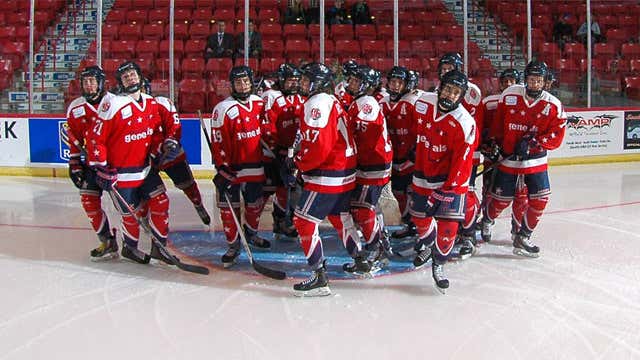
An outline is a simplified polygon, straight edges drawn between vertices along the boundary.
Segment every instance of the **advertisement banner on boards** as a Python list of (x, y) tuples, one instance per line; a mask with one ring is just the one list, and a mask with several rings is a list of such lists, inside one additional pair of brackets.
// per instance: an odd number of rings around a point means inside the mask
[(552, 151), (550, 155), (555, 158), (568, 157), (618, 154), (622, 152), (622, 139), (620, 135), (624, 126), (623, 111), (611, 111), (604, 110), (600, 111), (589, 111), (567, 112), (567, 121), (564, 141), (562, 145), (559, 149)]
[[(67, 132), (66, 118), (34, 118), (29, 118), (29, 137), (31, 140), (28, 153), (32, 164), (63, 164), (67, 162), (69, 158), (69, 142)], [(187, 159), (190, 164), (201, 165), (201, 140), (200, 125), (198, 119), (188, 118), (181, 120), (182, 126), (182, 144), (184, 149), (187, 154)]]
[(24, 166), (28, 165), (28, 159), (27, 157), (29, 144), (28, 127), (28, 122), (26, 118), (2, 118), (0, 121), (0, 166)]

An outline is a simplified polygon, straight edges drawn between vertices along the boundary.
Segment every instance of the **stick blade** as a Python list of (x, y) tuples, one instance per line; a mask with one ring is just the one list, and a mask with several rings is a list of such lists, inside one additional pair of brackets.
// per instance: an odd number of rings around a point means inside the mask
[(256, 271), (257, 272), (267, 277), (278, 280), (282, 280), (286, 279), (286, 273), (282, 271), (277, 270), (265, 267), (260, 264), (256, 262), (253, 262), (253, 267)]

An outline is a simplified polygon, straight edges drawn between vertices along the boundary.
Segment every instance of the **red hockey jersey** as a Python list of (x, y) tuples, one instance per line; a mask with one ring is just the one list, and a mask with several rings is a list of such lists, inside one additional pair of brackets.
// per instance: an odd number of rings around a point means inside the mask
[(414, 166), (412, 161), (408, 160), (409, 154), (415, 148), (416, 142), (416, 131), (414, 118), (414, 106), (418, 96), (411, 92), (404, 95), (397, 103), (393, 103), (387, 95), (381, 102), (382, 110), (387, 122), (387, 127), (392, 145), (393, 151), (393, 172), (399, 175), (405, 175), (413, 172)]
[(118, 187), (126, 188), (140, 186), (150, 171), (149, 157), (152, 151), (158, 148), (162, 140), (160, 128), (161, 126), (157, 102), (149, 95), (141, 94), (141, 102), (136, 101), (130, 95), (117, 95), (104, 97), (99, 106), (98, 118), (88, 136), (87, 148), (89, 164), (93, 166), (100, 165), (114, 167), (118, 172)]
[(265, 179), (262, 161), (262, 146), (260, 142), (264, 102), (261, 98), (255, 95), (251, 95), (244, 104), (230, 97), (217, 104), (213, 111), (211, 135), (213, 160), (216, 167), (227, 166), (236, 172), (236, 183), (249, 182), (261, 182)]
[(296, 94), (296, 95), (285, 96), (283, 95), (277, 98), (272, 105), (266, 112), (266, 119), (269, 124), (275, 146), (287, 148), (292, 146), (297, 132), (299, 128), (300, 119), (304, 114), (304, 107), (305, 97)]
[(445, 114), (439, 114), (437, 110), (437, 93), (424, 93), (416, 103), (415, 107), (418, 130), (418, 139), (416, 151), (416, 161), (412, 189), (420, 194), (427, 195), (436, 188), (461, 194), (467, 193), (473, 160), (472, 151), (475, 142), (476, 132), (475, 121), (463, 106), (459, 106), (454, 110)]
[(159, 105), (158, 108), (160, 116), (162, 127), (163, 134), (165, 138), (171, 138), (177, 141), (181, 141), (181, 124), (180, 119), (175, 106), (171, 100), (165, 97), (160, 96), (156, 96), (155, 99)]
[(468, 111), (475, 121), (477, 134), (474, 146), (473, 147), (474, 152), (473, 155), (473, 165), (479, 165), (482, 156), (480, 150), (479, 152), (480, 137), (484, 124), (484, 114), (482, 104), (482, 97), (481, 92), (478, 86), (471, 82), (468, 82), (468, 88), (465, 94), (465, 96), (462, 102), (463, 107)]
[(342, 81), (335, 86), (334, 90), (335, 96), (339, 101), (342, 105), (344, 109), (348, 109), (350, 105), (353, 101), (353, 96), (346, 91), (347, 85), (348, 85), (346, 81)]
[[(86, 140), (89, 132), (92, 131), (93, 125), (98, 116), (98, 112), (94, 105), (88, 103), (84, 97), (78, 97), (72, 101), (68, 107), (66, 116), (68, 129), (68, 133), (70, 133), (70, 137), (78, 141), (80, 145), (85, 146)], [(81, 150), (71, 140), (69, 143), (70, 157), (79, 157), (81, 154)], [(105, 97), (110, 96), (114, 96), (110, 93), (106, 93)]]
[(533, 135), (539, 146), (530, 150), (529, 158), (523, 161), (515, 160), (506, 160), (500, 164), (500, 170), (514, 174), (527, 174), (547, 170), (547, 150), (557, 149), (562, 143), (564, 137), (566, 121), (566, 115), (560, 101), (545, 90), (538, 99), (530, 103), (526, 100), (526, 89), (524, 85), (517, 84), (509, 87), (501, 94), (497, 111), (497, 117), (503, 121), (503, 129), (502, 144), (503, 152), (508, 155), (512, 154), (517, 143), (527, 134)]
[(355, 187), (356, 151), (353, 136), (348, 126), (347, 115), (339, 101), (334, 96), (323, 93), (312, 95), (304, 104), (304, 117), (300, 124), (302, 139), (299, 151), (294, 160), (298, 169), (301, 171), (305, 189), (322, 193), (339, 193), (351, 190)]
[(348, 111), (349, 117), (354, 129), (354, 137), (357, 149), (357, 165), (356, 180), (358, 184), (375, 185), (383, 185), (387, 183), (391, 174), (391, 164), (393, 155), (391, 142), (387, 131), (385, 119), (379, 104), (373, 96), (366, 95), (358, 98), (351, 104)]
[(482, 137), (481, 142), (485, 142), (492, 138), (499, 142), (498, 136), (501, 136), (502, 132), (502, 119), (497, 118), (496, 115), (497, 108), (500, 97), (500, 94), (496, 94), (485, 97), (482, 101), (483, 114), (484, 116), (483, 127), (481, 130)]

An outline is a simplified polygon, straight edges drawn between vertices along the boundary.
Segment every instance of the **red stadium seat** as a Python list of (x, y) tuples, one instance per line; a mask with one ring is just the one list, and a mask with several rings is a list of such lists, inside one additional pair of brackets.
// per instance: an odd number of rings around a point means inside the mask
[(561, 52), (557, 44), (553, 42), (545, 42), (540, 45), (539, 50), (541, 59), (548, 63), (552, 63), (557, 59), (561, 57)]
[(194, 58), (184, 58), (182, 61), (181, 70), (183, 78), (203, 78), (205, 70), (205, 63), (204, 58), (201, 56)]
[(169, 80), (167, 79), (155, 79), (151, 81), (151, 91), (154, 96), (163, 96), (168, 97), (170, 94), (169, 84)]
[(266, 41), (263, 41), (263, 56), (268, 57), (284, 57), (284, 46), (282, 41), (274, 40), (270, 40)]
[(193, 22), (200, 21), (210, 23), (213, 19), (213, 13), (211, 8), (209, 7), (205, 7), (207, 8), (200, 8), (196, 10), (193, 11), (191, 18)]
[(284, 38), (288, 40), (303, 40), (307, 38), (307, 30), (305, 25), (299, 24), (286, 24), (283, 26)]
[(617, 51), (613, 44), (607, 43), (597, 43), (593, 45), (594, 56), (597, 57), (613, 57), (617, 55)]
[(436, 55), (432, 40), (412, 40), (411, 43), (411, 48), (413, 51), (413, 55), (419, 57), (432, 57)]
[(224, 79), (228, 78), (229, 72), (232, 67), (232, 62), (230, 58), (212, 58), (207, 61), (206, 68), (206, 73), (209, 78), (215, 78)]
[(636, 100), (640, 100), (640, 77), (626, 77), (624, 78), (625, 88), (625, 92), (628, 98)]
[[(407, 40), (399, 40), (398, 43), (398, 53), (400, 57), (410, 57), (412, 54), (411, 43)], [(387, 50), (389, 54), (393, 54), (394, 48), (394, 44), (393, 40), (387, 40), (386, 43)]]
[(119, 24), (123, 24), (126, 23), (126, 10), (114, 9), (113, 9), (109, 11), (105, 20), (105, 23)]
[(128, 58), (132, 58), (136, 51), (136, 42), (138, 41), (132, 40), (116, 40), (112, 42), (111, 54), (113, 57)]
[(205, 47), (206, 49), (206, 43), (207, 43), (205, 39), (193, 39), (185, 41), (184, 52), (184, 56), (187, 58), (192, 57), (194, 58), (199, 56), (203, 56)]
[(0, 26), (0, 42), (3, 41), (15, 41), (16, 37), (16, 27), (14, 26)]
[(161, 24), (155, 23), (151, 23), (153, 24), (145, 24), (142, 29), (142, 33), (144, 34), (144, 39), (148, 39), (161, 40), (164, 38), (164, 26)]
[[(152, 78), (167, 79), (169, 78), (170, 63), (169, 58), (164, 58), (160, 59), (157, 59), (155, 63), (155, 76)], [(174, 57), (174, 75), (177, 80), (181, 79), (181, 67), (180, 60)]]
[[(185, 23), (175, 23), (174, 30), (174, 39), (177, 40), (185, 40), (189, 38), (189, 24)], [(167, 24), (166, 23), (164, 33), (165, 31), (165, 38), (167, 38), (168, 40), (169, 30), (169, 24)]]
[(262, 74), (266, 74), (275, 72), (281, 64), (285, 62), (285, 58), (263, 58), (260, 63), (260, 65), (259, 69)]
[[(325, 57), (334, 57), (335, 55), (335, 42), (332, 40), (326, 40), (324, 44), (325, 46)], [(320, 49), (320, 45), (319, 41), (312, 41), (311, 46), (311, 54), (315, 56), (317, 54), (319, 57)]]
[(105, 40), (114, 40), (118, 39), (119, 28), (120, 24), (108, 23), (104, 23), (102, 27), (102, 39)]
[(621, 54), (623, 58), (628, 59), (640, 58), (640, 44), (634, 43), (625, 43), (621, 45)]
[(159, 51), (159, 40), (139, 40), (136, 45), (136, 53), (138, 57), (146, 57), (155, 58)]
[(362, 40), (361, 43), (362, 56), (366, 58), (377, 57), (383, 57), (387, 56), (387, 52), (386, 45), (384, 40)]
[(148, 13), (148, 22), (151, 23), (155, 23), (168, 24), (169, 22), (169, 9), (168, 7), (166, 8), (159, 8), (151, 9)]
[[(310, 24), (308, 28), (308, 36), (310, 40), (315, 41), (319, 41), (320, 37), (320, 25), (318, 24)], [(326, 41), (330, 39), (330, 28), (326, 25), (324, 31), (325, 41)]]
[(565, 54), (568, 58), (575, 59), (579, 59), (586, 58), (586, 51), (584, 46), (580, 43), (566, 43), (564, 47), (564, 50)]
[(136, 58), (132, 61), (135, 61), (140, 67), (144, 77), (149, 78), (154, 74), (154, 58), (150, 57), (138, 57), (140, 58)]
[(188, 23), (192, 21), (192, 9), (190, 8), (176, 8), (174, 11), (174, 23)]
[[(180, 59), (183, 57), (184, 49), (184, 42), (181, 40), (174, 40), (174, 59)], [(159, 44), (159, 56), (165, 58), (169, 58), (169, 40), (161, 40)]]
[(281, 41), (282, 37), (282, 28), (280, 24), (276, 23), (262, 23), (259, 28), (258, 32), (259, 31), (262, 37), (263, 41), (275, 40)]
[(223, 20), (229, 25), (230, 23), (234, 22), (235, 18), (235, 10), (217, 8), (214, 12), (213, 16), (216, 21)]
[(361, 24), (355, 26), (355, 38), (361, 40), (375, 40), (377, 37), (377, 32), (375, 26), (376, 25), (368, 24)]
[(631, 59), (629, 62), (630, 65), (629, 70), (632, 74), (636, 75), (640, 75), (640, 59)]
[(181, 112), (188, 113), (194, 113), (198, 111), (206, 111), (206, 85), (203, 79), (184, 79), (179, 84), (179, 108)]
[(360, 57), (361, 52), (360, 43), (354, 40), (348, 40), (336, 40), (335, 45), (336, 55), (344, 59), (345, 58), (355, 57)]
[(424, 39), (425, 37), (424, 31), (422, 26), (420, 25), (404, 25), (400, 30), (400, 35), (401, 39), (410, 41), (413, 40), (417, 40)]
[(131, 2), (131, 8), (138, 9), (144, 9), (146, 10), (151, 9), (155, 6), (154, 4), (154, 0), (137, 0)]
[(261, 9), (258, 15), (258, 20), (262, 26), (263, 25), (269, 23), (274, 23), (279, 24), (280, 22), (280, 14), (277, 9), (273, 8), (261, 8)]
[(142, 38), (142, 24), (121, 24), (118, 29), (118, 40), (137, 40)]
[(146, 9), (138, 9), (132, 10), (130, 8), (126, 15), (126, 20), (128, 24), (143, 24), (147, 22), (148, 10)]
[(340, 24), (336, 24), (338, 25), (332, 25), (331, 28), (331, 35), (334, 40), (350, 40), (354, 39), (354, 31), (352, 25)]
[(309, 42), (305, 39), (306, 40), (297, 40), (288, 40), (286, 43), (286, 56), (289, 61), (297, 62), (298, 59), (308, 59), (310, 55), (310, 46)]
[(202, 39), (206, 40), (207, 38), (211, 33), (210, 26), (209, 28), (209, 23), (193, 23), (195, 24), (191, 24), (189, 29), (190, 39)]
[(378, 32), (377, 30), (378, 39), (383, 40), (393, 40), (394, 36), (394, 30), (393, 25), (380, 25), (382, 26), (378, 26)]

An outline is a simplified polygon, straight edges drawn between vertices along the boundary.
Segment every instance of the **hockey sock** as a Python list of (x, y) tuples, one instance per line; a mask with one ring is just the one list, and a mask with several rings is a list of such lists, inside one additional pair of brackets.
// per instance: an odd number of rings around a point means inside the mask
[(423, 218), (419, 217), (413, 217), (412, 219), (416, 226), (417, 231), (418, 235), (418, 239), (416, 243), (416, 248), (422, 248), (423, 245), (428, 247), (432, 245), (435, 241), (437, 232), (436, 233), (437, 224), (436, 220), (432, 217), (427, 217)]
[(365, 244), (369, 245), (374, 242), (374, 240), (379, 238), (379, 234), (381, 230), (375, 211), (372, 209), (361, 207), (352, 207), (351, 210), (353, 217), (360, 228), (363, 234)]
[(318, 224), (304, 218), (298, 216), (294, 216), (294, 223), (299, 235), (301, 246), (307, 260), (308, 264), (312, 269), (316, 269), (320, 267), (324, 260), (322, 242), (318, 230)]
[(502, 200), (496, 199), (493, 195), (489, 194), (485, 207), (483, 210), (483, 216), (488, 220), (492, 221), (496, 219), (502, 212), (505, 209), (510, 205), (510, 201), (506, 200)]
[(194, 181), (193, 184), (182, 190), (185, 194), (194, 205), (201, 205), (202, 203), (202, 199), (201, 194), (197, 185)]
[(465, 207), (465, 218), (462, 224), (462, 233), (467, 234), (474, 231), (474, 228), (479, 209), (479, 200), (474, 190), (467, 193), (467, 197)]
[(265, 203), (264, 198), (260, 197), (255, 201), (257, 202), (245, 204), (245, 215), (246, 225), (257, 232), (259, 221), (260, 216), (264, 208)]
[(137, 248), (138, 241), (140, 233), (140, 228), (138, 223), (134, 215), (130, 214), (124, 214), (122, 217), (122, 227), (124, 239), (124, 242), (128, 245), (134, 248)]
[(328, 219), (336, 230), (346, 249), (351, 257), (357, 256), (361, 250), (361, 246), (358, 234), (352, 217), (350, 213), (340, 213), (340, 215), (329, 215)]
[(150, 219), (149, 224), (153, 233), (154, 237), (162, 243), (165, 244), (167, 240), (169, 226), (168, 225), (169, 198), (167, 196), (164, 192), (149, 199), (148, 204), (150, 215)]
[(100, 197), (94, 194), (81, 194), (81, 202), (84, 209), (90, 221), (91, 225), (93, 229), (97, 234), (101, 235), (105, 233), (105, 231), (110, 231), (107, 216), (101, 208), (101, 201)]
[(287, 199), (287, 192), (286, 188), (282, 187), (277, 187), (273, 203), (273, 218), (284, 218), (286, 213)]
[(436, 259), (440, 262), (446, 261), (453, 247), (456, 237), (458, 226), (458, 222), (450, 221), (438, 220), (437, 229), (437, 235), (435, 244), (434, 249), (436, 250), (433, 254), (434, 259)]
[(237, 240), (238, 234), (238, 229), (234, 220), (233, 216), (232, 211), (235, 211), (239, 220), (239, 213), (240, 213), (239, 209), (233, 209), (225, 207), (220, 208), (220, 212), (221, 220), (226, 239), (229, 245), (233, 244)]
[(394, 191), (392, 192), (398, 204), (399, 209), (401, 217), (403, 218), (403, 220), (407, 217), (409, 213), (408, 200), (408, 196), (406, 192)]
[(548, 196), (537, 198), (533, 198), (529, 199), (527, 208), (522, 225), (531, 231), (534, 230), (538, 223), (548, 202), (549, 198)]

